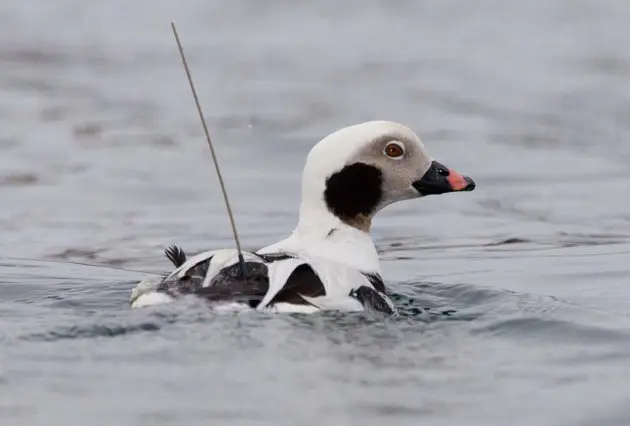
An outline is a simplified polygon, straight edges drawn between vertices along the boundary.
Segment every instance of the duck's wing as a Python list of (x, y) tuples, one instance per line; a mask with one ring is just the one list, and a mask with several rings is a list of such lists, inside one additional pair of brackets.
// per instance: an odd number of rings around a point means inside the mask
[(132, 307), (136, 300), (145, 294), (156, 293), (172, 299), (184, 295), (197, 295), (211, 301), (244, 301), (256, 306), (262, 299), (268, 290), (268, 276), (264, 259), (250, 252), (243, 252), (246, 263), (246, 279), (239, 277), (238, 253), (234, 249), (207, 251), (188, 258), (183, 250), (177, 246), (170, 246), (165, 251), (166, 255), (176, 267), (171, 273), (156, 282), (136, 286), (132, 294), (131, 301)]
[(268, 292), (269, 286), (269, 278), (267, 266), (263, 262), (249, 261), (245, 261), (245, 268), (246, 274), (244, 278), (241, 274), (241, 267), (238, 263), (222, 268), (219, 272), (214, 275), (207, 286), (201, 286), (193, 291), (194, 295), (205, 299), (211, 302), (230, 302), (245, 303), (254, 308), (258, 306)]
[(269, 290), (269, 272), (266, 265), (267, 261), (273, 261), (286, 258), (282, 255), (278, 256), (262, 257), (250, 252), (244, 252), (246, 275), (242, 278), (237, 252), (233, 249), (208, 251), (200, 253), (186, 260), (186, 256), (183, 250), (176, 246), (171, 246), (166, 251), (167, 256), (177, 267), (157, 285), (156, 291), (176, 298), (183, 295), (194, 295), (213, 302), (225, 301), (246, 303), (254, 307), (258, 305)]
[(209, 284), (196, 290), (194, 294), (210, 301), (226, 301), (247, 303), (250, 307), (259, 309), (270, 308), (280, 303), (285, 303), (295, 305), (312, 305), (306, 298), (326, 295), (324, 285), (311, 266), (298, 259), (283, 253), (279, 253), (271, 255), (259, 255), (259, 261), (245, 261), (246, 275), (244, 279), (240, 273), (240, 265), (236, 263), (223, 268), (210, 280)]
[(180, 248), (171, 249), (172, 245), (166, 252), (167, 257), (175, 264), (176, 268), (157, 285), (156, 292), (165, 293), (173, 297), (192, 293), (201, 288), (210, 268), (211, 263), (215, 255), (213, 251), (201, 253), (182, 263), (180, 262), (183, 258), (178, 250)]
[(261, 302), (261, 308), (270, 308), (278, 304), (304, 305), (315, 306), (309, 299), (327, 295), (324, 284), (312, 266), (302, 260), (295, 258), (287, 258), (268, 264), (270, 288), (265, 297)]

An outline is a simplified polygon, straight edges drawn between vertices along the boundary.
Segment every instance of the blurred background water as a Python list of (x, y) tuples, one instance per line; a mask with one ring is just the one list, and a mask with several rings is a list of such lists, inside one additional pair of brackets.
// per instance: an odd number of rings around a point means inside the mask
[[(630, 286), (630, 79), (630, 3), (619, 0), (539, 0), (524, 2), (434, 0), (289, 2), (150, 1), (6, 0), (0, 4), (0, 422), (4, 425), (195, 425), (200, 424), (269, 425), (626, 425), (630, 420)], [(296, 223), (300, 173), (309, 148), (335, 129), (371, 119), (399, 120), (416, 130), (436, 159), (477, 180), (476, 192), (401, 203), (385, 210), (377, 219), (372, 234), (381, 253), (385, 279), (405, 314), (397, 320), (378, 321), (362, 315), (267, 316), (247, 314), (217, 315), (192, 302), (160, 309), (128, 310), (129, 291), (138, 279), (170, 269), (162, 251), (167, 244), (180, 243), (188, 252), (231, 246), (231, 234), (211, 161), (170, 29), (171, 19), (177, 23), (218, 152), (243, 242), (249, 249), (264, 246), (288, 234)]]

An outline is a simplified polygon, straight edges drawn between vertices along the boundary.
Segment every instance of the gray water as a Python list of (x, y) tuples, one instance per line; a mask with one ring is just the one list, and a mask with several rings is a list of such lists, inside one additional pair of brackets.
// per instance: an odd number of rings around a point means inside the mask
[[(630, 2), (620, 0), (456, 1), (200, 1), (6, 1), (0, 4), (0, 420), (1, 425), (529, 425), (626, 425), (630, 420), (630, 67)], [(415, 129), (436, 159), (477, 180), (477, 191), (409, 201), (387, 208), (376, 220), (373, 233), (388, 286), (404, 315), (384, 322), (365, 315), (329, 314), (307, 316), (215, 313), (193, 302), (133, 311), (126, 304), (135, 281), (170, 269), (162, 250), (168, 244), (180, 244), (189, 252), (231, 246), (231, 233), (206, 145), (169, 26), (171, 19), (177, 23), (216, 145), (244, 245), (253, 249), (283, 238), (295, 226), (301, 169), (307, 152), (316, 141), (337, 128), (372, 119), (396, 120)]]

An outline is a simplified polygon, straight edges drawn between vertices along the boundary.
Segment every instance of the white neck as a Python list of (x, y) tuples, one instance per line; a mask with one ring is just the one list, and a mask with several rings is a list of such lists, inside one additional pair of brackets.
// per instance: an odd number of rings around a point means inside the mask
[(298, 223), (292, 234), (286, 239), (264, 249), (260, 252), (288, 251), (294, 253), (307, 260), (325, 259), (334, 262), (338, 262), (367, 273), (380, 273), (380, 265), (377, 251), (369, 234), (344, 223), (328, 211), (322, 203), (321, 208), (302, 203)]
[(317, 234), (322, 233), (324, 238), (333, 229), (346, 225), (341, 220), (329, 211), (323, 200), (303, 197), (300, 205), (298, 223), (295, 232), (302, 234)]

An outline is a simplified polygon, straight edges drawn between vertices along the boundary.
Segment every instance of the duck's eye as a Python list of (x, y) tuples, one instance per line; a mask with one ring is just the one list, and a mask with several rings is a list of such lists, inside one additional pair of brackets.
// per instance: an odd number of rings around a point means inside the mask
[(450, 173), (449, 170), (448, 170), (444, 168), (440, 167), (436, 170), (439, 175), (444, 176), (449, 176)]
[(385, 146), (384, 151), (383, 151), (385, 155), (393, 159), (400, 159), (404, 156), (405, 152), (404, 145), (398, 142), (390, 142)]

